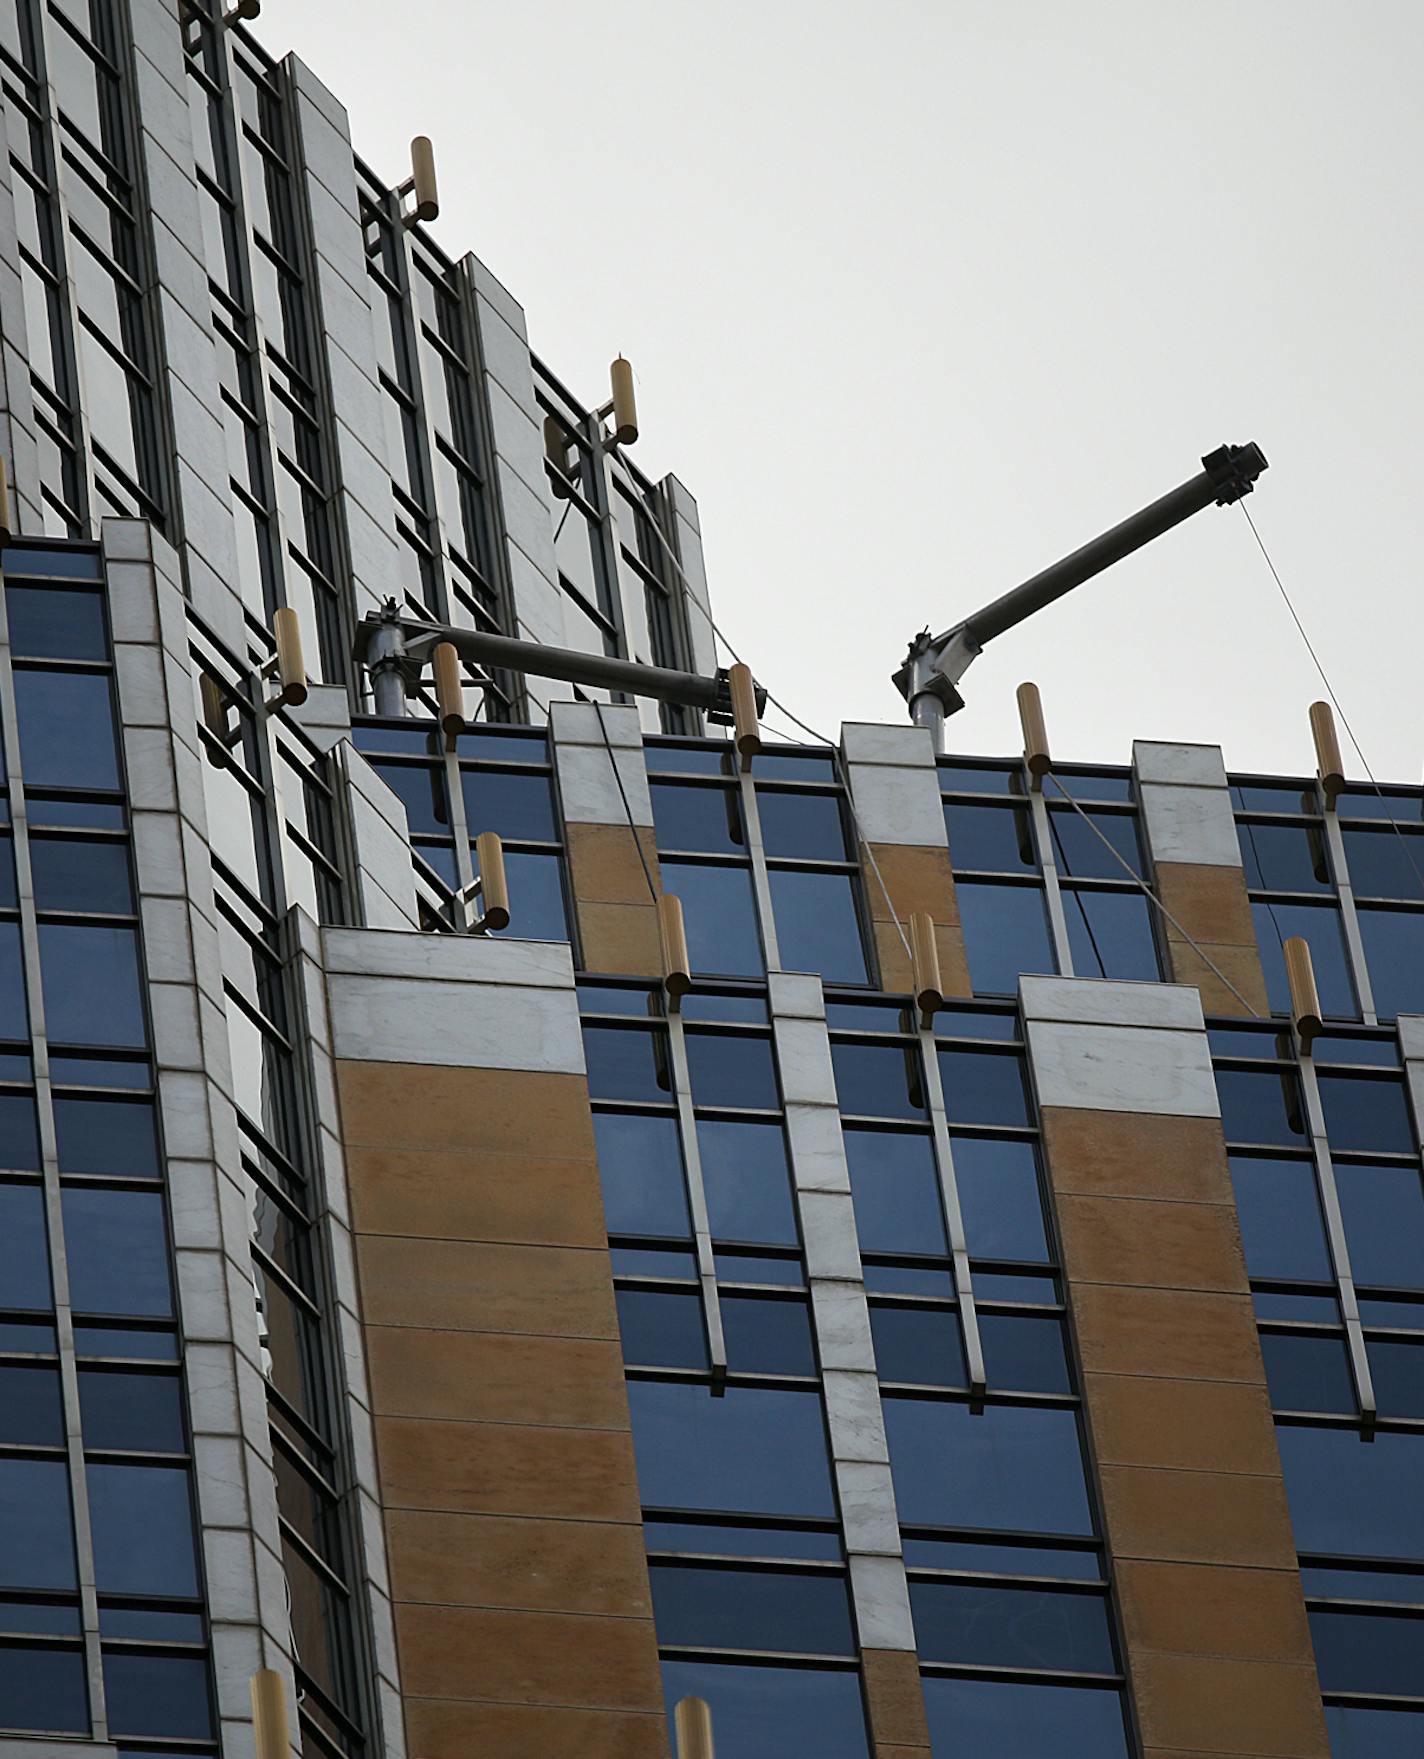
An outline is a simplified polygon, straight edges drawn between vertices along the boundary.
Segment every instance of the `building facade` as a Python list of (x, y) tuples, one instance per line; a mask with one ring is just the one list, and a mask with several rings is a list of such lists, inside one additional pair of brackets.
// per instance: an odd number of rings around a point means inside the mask
[[(1402, 1759), (1424, 1749), (1424, 790), (1338, 786), (1301, 720), (1301, 777), (1228, 776), (1215, 746), (1138, 742), (1120, 767), (938, 757), (920, 728), (847, 724), (837, 745), (738, 747), (691, 710), (466, 668), (462, 727), (444, 726), (429, 673), (413, 675), (404, 715), (378, 715), (355, 641), (373, 611), (709, 674), (716, 662), (695, 501), (673, 476), (653, 484), (530, 352), (520, 306), (474, 256), (452, 261), (353, 152), (342, 107), (295, 58), (275, 64), (222, 6), (161, 0), (3, 0), (0, 61), (8, 152), (0, 195), (0, 442), (12, 495), (0, 601), (0, 1614), (0, 1753), (22, 1759), (253, 1756), (252, 1675), (285, 1680), (292, 1749), (314, 1759), (670, 1759), (669, 1707), (705, 1698), (721, 1759)], [(512, 920), (487, 933), (478, 838), (500, 836)], [(271, 626), (296, 611), (311, 685), (284, 689)], [(1293, 1009), (1284, 946), (1309, 945), (1322, 1026)], [(662, 897), (681, 899), (692, 986), (671, 981)]]

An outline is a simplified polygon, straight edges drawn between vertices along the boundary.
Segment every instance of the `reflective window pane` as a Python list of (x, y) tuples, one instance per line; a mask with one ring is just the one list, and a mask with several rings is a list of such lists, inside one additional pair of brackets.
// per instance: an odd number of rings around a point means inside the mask
[(1362, 906), (1357, 914), (1377, 1013), (1381, 1020), (1391, 1019), (1401, 1013), (1424, 1012), (1424, 913)]
[(877, 1371), (882, 1381), (904, 1384), (955, 1387), (968, 1385), (959, 1318), (954, 1310), (922, 1305), (899, 1306), (876, 1301), (869, 1308)]
[(640, 1493), (645, 1506), (831, 1518), (835, 1512), (821, 1399), (816, 1392), (729, 1386), (715, 1398), (707, 1385), (632, 1380), (628, 1386)]
[(92, 1464), (86, 1470), (97, 1586), (101, 1593), (194, 1597), (199, 1592), (187, 1468)]
[(140, 1047), (147, 1043), (138, 968), (136, 937), (132, 929), (43, 923), (38, 926), (47, 1029), (52, 1042)]
[(861, 1251), (933, 1255), (948, 1252), (932, 1138), (925, 1134), (847, 1128), (843, 1133)]
[(869, 1750), (859, 1673), (799, 1667), (752, 1666), (697, 1660), (662, 1662), (662, 1676), (671, 1732), (673, 1707), (685, 1696), (702, 1697), (711, 1707), (718, 1759), (785, 1759), (792, 1753), (814, 1754), (816, 1759), (867, 1759)]
[(1248, 1272), (1254, 1278), (1299, 1281), (1325, 1280), (1333, 1275), (1312, 1161), (1234, 1154), (1229, 1159)]
[(65, 1430), (58, 1371), (50, 1367), (0, 1365), (0, 1443), (54, 1448), (64, 1444)]
[(699, 1106), (744, 1109), (778, 1109), (780, 1098), (770, 1037), (689, 1030), (685, 1040), (693, 1101)]
[(12, 921), (0, 921), (0, 1037), (11, 1039), (28, 1038), (28, 1022), (25, 981), (23, 973), (19, 924)]
[(712, 1235), (719, 1240), (763, 1244), (796, 1245), (798, 1237), (784, 1137), (781, 1125), (700, 1119), (697, 1132), (703, 1182)]
[(1326, 1705), (1325, 1715), (1332, 1759), (1414, 1759), (1424, 1738), (1424, 1712), (1403, 1708), (1399, 1710)]
[(1136, 815), (1088, 813), (1088, 823), (1070, 807), (1050, 807), (1049, 819), (1056, 863), (1062, 877), (1122, 880), (1143, 870)]
[(888, 1397), (883, 1401), (898, 1510), (902, 1523), (1084, 1535), (1092, 1531), (1076, 1413), (1068, 1409), (990, 1404), (976, 1414), (966, 1402)]
[(94, 1189), (72, 1186), (62, 1192), (66, 1256), (68, 1261), (71, 1301), (77, 1313), (169, 1317), (172, 1309), (163, 1200), (155, 1191)]
[(1141, 893), (1121, 891), (1091, 891), (1069, 886), (1062, 893), (1074, 970), (1078, 976), (1137, 981), (1160, 981), (1161, 971), (1148, 900)]
[(1333, 1149), (1415, 1153), (1419, 1145), (1402, 1080), (1395, 1078), (1376, 1079), (1336, 1074), (1320, 1074), (1319, 1085), (1329, 1141)]
[(1028, 1390), (1052, 1393), (1069, 1393), (1072, 1389), (1062, 1323), (1055, 1317), (980, 1312), (979, 1321), (989, 1387), (1007, 1390)]
[(158, 1176), (159, 1164), (153, 1103), (56, 1095), (55, 1106), (59, 1164), (61, 1172), (103, 1174), (116, 1177), (148, 1178)]
[(0, 1587), (39, 1590), (73, 1590), (76, 1585), (74, 1546), (67, 1464), (63, 1459), (43, 1460), (0, 1458)]
[(666, 1033), (586, 1024), (583, 1033), (590, 1095), (595, 1098), (667, 1102), (673, 1094)]
[(1383, 1415), (1415, 1418), (1424, 1417), (1424, 1343), (1411, 1340), (1371, 1338), (1367, 1344), (1367, 1353), (1379, 1410)]
[(508, 928), (498, 933), (507, 938), (561, 941), (569, 940), (568, 916), (563, 884), (562, 860), (558, 854), (507, 850), (504, 857), (509, 891), (511, 920)]
[(31, 787), (70, 787), (116, 791), (120, 783), (108, 678), (105, 674), (40, 671), (16, 667), (14, 680), (25, 783)]
[(973, 1258), (983, 1258), (1046, 1262), (1049, 1255), (1039, 1183), (1036, 1150), (1031, 1142), (955, 1136), (951, 1138), (956, 1180), (969, 1251)]
[(52, 1302), (43, 1191), (38, 1185), (0, 1183), (0, 1308), (43, 1311), (51, 1308)]
[(859, 985), (869, 981), (853, 878), (850, 874), (772, 868), (768, 875), (782, 967), (786, 970), (816, 972), (828, 983)]
[(16, 657), (105, 661), (109, 655), (102, 598), (92, 591), (10, 584), (5, 591), (11, 648)]
[(1237, 827), (1246, 881), (1249, 888), (1268, 891), (1324, 892), (1331, 890), (1333, 882), (1322, 826), (1256, 824), (1241, 821)]
[(813, 1377), (818, 1369), (808, 1306), (805, 1301), (724, 1294), (720, 1302), (729, 1368), (732, 1373), (757, 1373)]
[(487, 770), (463, 769), (460, 774), (470, 837), (491, 829), (508, 841), (559, 841), (559, 832), (554, 809), (551, 779), (543, 773), (524, 774)]
[(1296, 935), (1308, 940), (1322, 1009), (1327, 1016), (1358, 1019), (1359, 1011), (1348, 966), (1338, 910), (1334, 904), (1314, 905), (1253, 902), (1251, 907), (1271, 1012), (1284, 1015), (1290, 1012), (1289, 988), (1285, 973), (1283, 943)]
[(1424, 1434), (1379, 1431), (1367, 1441), (1356, 1429), (1278, 1425), (1277, 1436), (1297, 1547), (1302, 1552), (1362, 1557), (1411, 1559), (1424, 1556), (1424, 1503), (1417, 1491), (1424, 1474)]
[(880, 1044), (832, 1041), (832, 1057), (840, 1109), (843, 1115), (911, 1119), (924, 1118), (926, 1106), (917, 1045)]
[(966, 1755), (1012, 1759), (1126, 1759), (1128, 1749), (1121, 1696), (1117, 1690), (925, 1676), (924, 1688), (934, 1759), (962, 1759)]
[(1228, 1141), (1302, 1147), (1307, 1138), (1302, 1099), (1294, 1071), (1254, 1071), (1219, 1067), (1214, 1075), (1221, 1107), (1224, 1133)]
[(625, 1363), (642, 1367), (682, 1367), (705, 1370), (708, 1357), (701, 1296), (696, 1288), (680, 1291), (621, 1288), (615, 1292), (622, 1352)]
[(1334, 1170), (1354, 1279), (1362, 1286), (1409, 1288), (1424, 1287), (1424, 1188), (1417, 1165), (1363, 1164), (1335, 1161)]
[(1093, 1594), (982, 1584), (911, 1581), (910, 1590), (918, 1652), (925, 1660), (1067, 1672), (1112, 1673), (1116, 1668), (1105, 1597)]
[(1337, 1335), (1283, 1334), (1263, 1332), (1260, 1340), (1272, 1406), (1279, 1411), (1348, 1412), (1355, 1408), (1355, 1397), (1344, 1339)]
[(758, 791), (758, 810), (765, 852), (767, 856), (836, 861), (848, 859), (850, 852), (840, 799), (836, 795), (763, 789)]
[(85, 913), (131, 914), (134, 908), (126, 843), (37, 836), (31, 839), (30, 850), (36, 907), (40, 910)]
[(1011, 807), (947, 804), (944, 811), (951, 861), (956, 871), (1020, 872), (1037, 869), (1037, 857), (1028, 805)]
[(108, 1650), (104, 1657), (105, 1692), (111, 1733), (118, 1735), (197, 1739), (210, 1738), (212, 1731), (206, 1661), (202, 1656), (140, 1651)]
[(405, 807), (410, 832), (439, 833), (449, 829), (450, 820), (445, 795), (444, 772), (437, 766), (373, 761), (372, 768), (394, 792)]
[(946, 1113), (951, 1122), (959, 1124), (1027, 1125), (1031, 1122), (1023, 1058), (1017, 1053), (941, 1048), (938, 1053)]
[(649, 785), (659, 850), (705, 853), (744, 853), (745, 847), (737, 790), (724, 787), (706, 787), (654, 782)]
[(23, 1646), (0, 1642), (0, 1727), (35, 1732), (89, 1734), (89, 1717), (85, 1657), (81, 1648)]
[(724, 1569), (654, 1562), (649, 1569), (658, 1642), (669, 1646), (854, 1656), (856, 1651), (846, 1579), (835, 1574), (766, 1570)]
[(1424, 1676), (1424, 1619), (1385, 1613), (1312, 1608), (1308, 1617), (1322, 1691), (1372, 1693), (1398, 1696), (1417, 1695)]
[(1052, 974), (1056, 969), (1049, 941), (1043, 893), (1038, 886), (1016, 886), (958, 883), (957, 893), (973, 990), (977, 994), (1015, 994), (1021, 973)]
[(691, 965), (696, 972), (723, 976), (759, 976), (765, 971), (749, 871), (744, 867), (664, 861), (661, 868), (664, 887), (682, 900)]
[(79, 1372), (82, 1431), (86, 1449), (145, 1452), (183, 1452), (185, 1445), (179, 1380), (171, 1375), (88, 1369)]
[(690, 1235), (691, 1230), (678, 1127), (675, 1118), (599, 1112), (593, 1118), (607, 1229), (609, 1235), (642, 1234), (657, 1236)]
[(1424, 901), (1424, 832), (1390, 828), (1375, 830), (1345, 829), (1342, 834), (1351, 885), (1357, 897), (1379, 897), (1417, 902)]

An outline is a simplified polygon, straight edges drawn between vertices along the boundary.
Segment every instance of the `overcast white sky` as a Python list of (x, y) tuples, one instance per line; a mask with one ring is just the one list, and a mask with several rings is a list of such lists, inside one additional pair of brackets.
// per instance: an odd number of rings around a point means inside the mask
[[(518, 0), (492, 5), (446, 0), (269, 0), (257, 30), (271, 50), (298, 52), (349, 107), (357, 150), (393, 182), (405, 173), (410, 135), (434, 137), (444, 208), (434, 233), (452, 254), (474, 249), (525, 305), (534, 349), (590, 404), (606, 395), (606, 362), (621, 349), (638, 371), (644, 470), (677, 473), (698, 497), (716, 614), (759, 675), (815, 725), (903, 716), (888, 677), (916, 629), (941, 629), (1186, 478), (1219, 442), (1259, 440), (1272, 464), (1249, 504), (1380, 779), (1419, 779), (1424, 550), (1424, 331), (1421, 322), (1424, 6), (1417, 0), (937, 0)], [(1013, 686), (1036, 678), (1059, 760), (1127, 761), (1132, 737), (1220, 741), (1232, 768), (1313, 770), (1306, 708), (1322, 689), (1239, 511), (1211, 509), (990, 647), (966, 679), (967, 708), (948, 727), (951, 750), (1006, 753), (1019, 749)]]

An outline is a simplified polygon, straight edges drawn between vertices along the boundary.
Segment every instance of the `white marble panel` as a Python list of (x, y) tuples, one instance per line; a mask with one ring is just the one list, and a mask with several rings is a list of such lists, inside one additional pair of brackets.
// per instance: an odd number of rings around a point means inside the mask
[(1226, 867), (1241, 867), (1240, 847), (1229, 796), (1226, 790), (1168, 784), (1143, 784), (1138, 791), (1147, 844), (1154, 862), (1172, 861)]
[(836, 1106), (837, 1096), (830, 1046), (823, 1020), (777, 1017), (774, 1021), (774, 1038), (784, 1104)]
[(1030, 1021), (1027, 1028), (1029, 1056), (1040, 1105), (1183, 1116), (1219, 1117), (1219, 1104), (1204, 1034), (1131, 1027), (1115, 1027)]
[(1078, 978), (1026, 976), (1020, 978), (1020, 995), (1025, 1019), (1072, 1023), (1205, 1030), (1199, 991), (1193, 987), (1158, 983)]
[(915, 1652), (915, 1640), (905, 1570), (899, 1558), (854, 1554), (849, 1559), (852, 1592), (861, 1649), (885, 1649)]
[(1228, 785), (1221, 747), (1215, 745), (1144, 741), (1133, 741), (1133, 763), (1139, 783), (1167, 783), (1223, 789)]
[(898, 1558), (901, 1554), (900, 1532), (891, 1473), (888, 1463), (837, 1461), (836, 1478), (847, 1551), (851, 1553), (881, 1554)]
[(937, 772), (931, 768), (856, 763), (848, 765), (849, 781), (861, 838), (868, 842), (939, 848), (947, 847), (947, 836)]
[(827, 1369), (823, 1375), (823, 1387), (833, 1456), (839, 1461), (866, 1461), (886, 1464), (889, 1457), (878, 1378), (874, 1372), (836, 1369)]
[(573, 993), (510, 985), (498, 990), (453, 983), (374, 976), (332, 975), (327, 986), (333, 1021), (334, 1053), (338, 1058), (573, 1074), (584, 1072), (583, 1047)]

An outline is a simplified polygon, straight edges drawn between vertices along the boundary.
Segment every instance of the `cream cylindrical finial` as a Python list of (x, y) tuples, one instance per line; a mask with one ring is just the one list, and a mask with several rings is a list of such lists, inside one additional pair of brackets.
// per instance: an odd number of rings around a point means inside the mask
[(939, 963), (937, 937), (933, 920), (928, 912), (915, 912), (910, 918), (911, 957), (916, 1006), (920, 1012), (922, 1024), (927, 1025), (943, 1004), (943, 989)]
[(691, 1696), (682, 1699), (675, 1707), (674, 1718), (677, 1741), (677, 1759), (715, 1759), (710, 1707), (704, 1699)]
[(262, 1669), (251, 1676), (251, 1700), (253, 1710), (256, 1759), (290, 1759), (290, 1746), (284, 1685), (280, 1674), (270, 1669)]
[(435, 689), (442, 730), (448, 738), (453, 738), (465, 729), (463, 687), (457, 650), (451, 642), (440, 642), (435, 646), (432, 656)]
[(657, 910), (663, 965), (665, 989), (674, 1011), (691, 986), (690, 960), (681, 901), (676, 895), (664, 893), (657, 900)]
[(1040, 694), (1037, 684), (1026, 680), (1018, 686), (1016, 694), (1024, 740), (1024, 759), (1031, 775), (1038, 784), (1052, 766)]
[(728, 669), (728, 679), (734, 722), (735, 741), (744, 770), (750, 768), (751, 760), (762, 748), (754, 682), (750, 667), (738, 661)]
[(415, 203), (414, 217), (423, 222), (430, 222), (438, 217), (439, 209), (438, 192), (432, 143), (429, 137), (418, 135), (411, 140), (412, 183)]
[(1317, 758), (1320, 781), (1328, 803), (1332, 804), (1345, 786), (1342, 756), (1331, 705), (1324, 701), (1317, 701), (1310, 706), (1309, 716)]
[(632, 366), (621, 354), (611, 363), (610, 372), (615, 440), (621, 445), (630, 445), (636, 442), (639, 433)]
[(1293, 936), (1283, 942), (1283, 954), (1291, 1001), (1293, 1021), (1304, 1048), (1307, 1052), (1322, 1029), (1321, 1009), (1309, 945), (1303, 937)]
[(498, 931), (508, 927), (511, 919), (510, 901), (502, 840), (498, 833), (484, 830), (475, 837), (475, 851), (478, 864), (481, 905), (480, 928), (487, 930)]
[(297, 706), (305, 702), (308, 694), (308, 688), (300, 623), (297, 611), (291, 607), (281, 607), (274, 612), (273, 629), (277, 653), (277, 668), (283, 701), (288, 705)]

